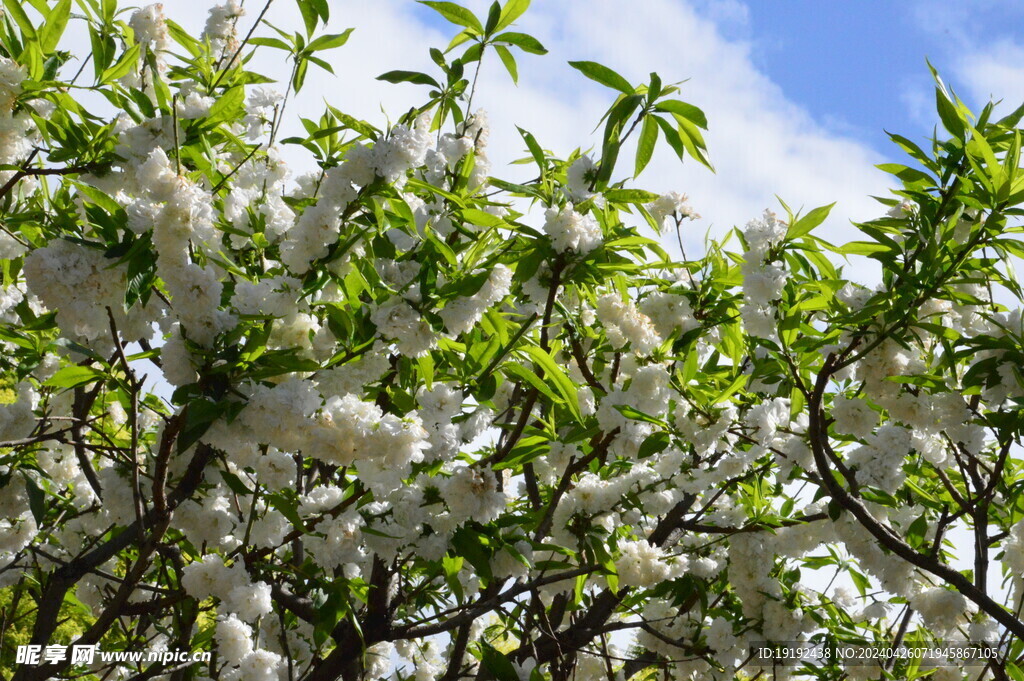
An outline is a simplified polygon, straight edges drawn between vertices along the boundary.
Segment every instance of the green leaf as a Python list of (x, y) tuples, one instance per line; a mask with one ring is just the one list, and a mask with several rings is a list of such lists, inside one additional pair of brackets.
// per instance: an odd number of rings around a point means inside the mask
[(26, 491), (29, 499), (29, 506), (33, 517), (37, 525), (41, 525), (45, 517), (46, 509), (45, 494), (36, 481), (32, 477), (25, 476)]
[(229, 488), (238, 495), (245, 496), (252, 494), (252, 492), (242, 480), (235, 474), (222, 469), (219, 472)]
[(461, 214), (464, 220), (471, 224), (488, 228), (493, 227), (497, 227), (505, 225), (505, 221), (499, 217), (481, 210), (468, 208), (462, 210)]
[(652, 116), (664, 133), (666, 140), (675, 152), (681, 161), (686, 153), (686, 148), (676, 128), (666, 119)]
[(546, 48), (535, 38), (527, 34), (516, 32), (506, 32), (496, 37), (494, 42), (504, 42), (518, 47), (524, 51), (533, 54), (542, 55), (547, 54)]
[(49, 12), (47, 0), (23, 0), (27, 2), (36, 9), (45, 20)]
[(562, 403), (563, 399), (558, 395), (538, 376), (518, 363), (507, 363), (503, 368), (504, 373), (512, 379), (518, 379), (530, 385), (548, 398), (554, 404)]
[(451, 540), (451, 544), (457, 555), (461, 556), (475, 568), (479, 576), (488, 581), (493, 578), (490, 563), (492, 551), (488, 537), (467, 524), (456, 530)]
[(578, 393), (574, 384), (555, 362), (551, 355), (540, 347), (528, 345), (523, 349), (543, 370), (548, 381), (553, 384), (564, 400), (577, 421), (582, 421), (578, 398)]
[(851, 568), (848, 572), (858, 591), (864, 598), (870, 586), (870, 580), (864, 575), (858, 571)]
[(659, 198), (659, 194), (639, 189), (610, 189), (604, 193), (605, 199), (610, 202), (625, 203), (648, 203), (654, 201)]
[(671, 443), (671, 438), (668, 433), (661, 431), (656, 431), (646, 438), (641, 445), (637, 453), (637, 458), (642, 459), (659, 453), (667, 449)]
[(483, 52), (483, 45), (478, 42), (468, 47), (465, 51), (460, 59), (456, 61), (453, 65), (462, 65), (471, 63), (481, 59)]
[(648, 103), (652, 103), (656, 101), (662, 92), (662, 82), (660, 76), (655, 72), (651, 72), (650, 77), (650, 82), (647, 95)]
[(936, 104), (938, 113), (944, 127), (955, 137), (963, 139), (966, 128), (966, 123), (956, 106), (942, 88), (936, 87)]
[(517, 19), (527, 10), (530, 5), (530, 0), (508, 0), (502, 9), (499, 20), (493, 31), (495, 32), (500, 31), (512, 24)]
[(224, 402), (213, 402), (203, 398), (193, 400), (187, 404), (185, 412), (185, 422), (177, 440), (177, 452), (183, 453), (196, 443), (215, 421), (224, 415), (228, 404)]
[(444, 556), (442, 559), (442, 567), (447, 577), (455, 577), (463, 567), (464, 559), (460, 556)]
[(310, 0), (296, 0), (299, 9), (306, 29), (307, 36), (311, 36), (316, 28), (319, 18), (319, 14), (316, 8)]
[(135, 44), (123, 53), (120, 59), (112, 66), (102, 73), (101, 83), (109, 83), (122, 77), (128, 74), (137, 63), (141, 48), (139, 44)]
[(624, 124), (643, 100), (642, 96), (634, 94), (629, 96), (620, 97), (608, 114), (603, 138), (601, 159), (596, 178), (596, 185), (598, 189), (603, 189), (610, 180), (621, 147), (620, 136)]
[(520, 440), (505, 459), (493, 465), (491, 469), (495, 471), (509, 468), (516, 468), (537, 458), (550, 451), (550, 440), (546, 437), (534, 436)]
[(631, 95), (635, 94), (635, 90), (626, 79), (611, 69), (598, 63), (590, 61), (570, 61), (569, 65), (576, 69), (592, 80), (608, 87), (619, 91), (627, 95)]
[(502, 45), (496, 45), (495, 49), (499, 57), (512, 79), (514, 83), (518, 84), (518, 76), (517, 65), (513, 55), (508, 48)]
[(271, 47), (283, 50), (287, 52), (292, 52), (292, 46), (277, 38), (263, 37), (254, 37), (249, 40), (249, 44), (254, 45)]
[(37, 36), (36, 31), (32, 23), (19, 0), (4, 0), (4, 4), (9, 14), (21, 30), (27, 40), (34, 40)]
[(932, 159), (916, 144), (904, 137), (893, 133), (887, 133), (892, 141), (902, 148), (912, 157), (927, 167), (928, 165), (933, 163)]
[(868, 256), (872, 254), (884, 252), (891, 250), (891, 247), (885, 244), (865, 241), (850, 242), (838, 247), (831, 247), (830, 250), (845, 255), (859, 255)]
[(897, 177), (907, 185), (914, 183), (923, 183), (929, 186), (933, 186), (937, 184), (936, 180), (926, 173), (921, 171), (901, 164), (891, 163), (875, 165), (882, 171), (893, 175)]
[(520, 681), (520, 677), (514, 666), (505, 654), (499, 651), (486, 642), (481, 644), (482, 654), (482, 664), (485, 669), (492, 674), (497, 681)]
[(702, 129), (707, 130), (707, 120), (703, 111), (697, 107), (680, 100), (667, 100), (659, 102), (654, 106), (656, 110), (673, 114), (684, 117)]
[(633, 407), (626, 405), (614, 405), (614, 408), (624, 416), (632, 420), (637, 420), (661, 426), (665, 426), (662, 420), (638, 410)]
[(60, 0), (51, 11), (41, 32), (40, 43), (44, 53), (50, 53), (56, 48), (66, 28), (70, 15), (72, 3), (71, 0)]
[(309, 0), (317, 12), (320, 18), (325, 24), (329, 19), (330, 14), (329, 11), (329, 4), (328, 0)]
[(928, 521), (926, 516), (923, 514), (912, 522), (906, 532), (905, 537), (914, 548), (918, 547), (924, 542), (928, 527)]
[(308, 60), (312, 63), (317, 65), (321, 68), (333, 75), (334, 74), (334, 70), (330, 63), (318, 57), (308, 56)]
[(713, 404), (718, 404), (727, 400), (744, 386), (749, 378), (749, 374), (738, 374), (722, 392), (713, 400)]
[(527, 145), (528, 149), (541, 170), (545, 169), (545, 155), (541, 147), (534, 136), (529, 132), (520, 127), (516, 126)]
[(380, 75), (376, 79), (394, 83), (408, 82), (418, 84), (430, 85), (438, 89), (442, 89), (436, 80), (424, 73), (401, 70), (394, 70)]
[(103, 378), (104, 374), (96, 369), (88, 366), (81, 366), (73, 365), (64, 367), (59, 370), (51, 377), (42, 384), (45, 387), (49, 387), (69, 389), (92, 383)]
[(713, 167), (705, 154), (706, 146), (698, 127), (687, 118), (675, 115), (676, 121), (678, 125), (679, 136), (688, 154), (693, 158), (705, 166), (710, 170), (714, 171)]
[(446, 54), (456, 47), (474, 38), (475, 33), (469, 29), (465, 29), (454, 36), (447, 47), (444, 52)]
[(484, 34), (483, 26), (477, 18), (470, 10), (455, 3), (430, 0), (418, 0), (420, 3), (432, 8), (450, 22), (459, 25), (463, 26), (479, 34)]
[(307, 53), (337, 48), (345, 45), (354, 29), (350, 28), (339, 34), (331, 34), (323, 35), (315, 39), (303, 50)]
[(300, 91), (305, 80), (306, 75), (308, 71), (308, 66), (309, 62), (305, 59), (300, 59), (296, 68), (292, 82), (292, 86), (296, 92)]
[(790, 225), (786, 235), (786, 239), (795, 239), (807, 234), (824, 221), (828, 216), (835, 203), (820, 207), (815, 208), (806, 215), (798, 219)]
[(331, 583), (331, 589), (325, 601), (315, 609), (314, 628), (313, 636), (315, 644), (319, 647), (327, 640), (330, 634), (348, 611), (348, 594), (342, 594), (342, 590), (347, 591), (346, 584), (342, 579)]
[(500, 19), (501, 13), (501, 7), (498, 1), (494, 0), (489, 8), (487, 20), (485, 28), (485, 34), (488, 36), (493, 35)]
[(211, 128), (223, 122), (236, 119), (244, 107), (245, 90), (241, 85), (235, 85), (219, 96), (211, 107), (203, 123), (205, 127)]
[(456, 195), (415, 178), (409, 178), (408, 187), (430, 192), (444, 198), (456, 206), (461, 207), (465, 206), (463, 199)]
[(106, 69), (110, 64), (113, 59), (116, 46), (112, 38), (108, 36), (104, 36), (90, 26), (89, 31), (93, 57), (93, 62), (95, 78), (99, 80)]
[(643, 121), (635, 159), (635, 168), (634, 177), (638, 177), (651, 160), (657, 142), (659, 129), (657, 123), (652, 116), (645, 116)]
[(369, 123), (355, 118), (329, 105), (328, 107), (334, 117), (344, 126), (359, 133), (367, 138), (375, 139), (380, 131)]

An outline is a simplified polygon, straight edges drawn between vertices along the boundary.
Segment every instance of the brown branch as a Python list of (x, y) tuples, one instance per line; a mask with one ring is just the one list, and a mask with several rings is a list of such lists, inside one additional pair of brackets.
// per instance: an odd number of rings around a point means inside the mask
[[(59, 622), (59, 614), (66, 594), (81, 578), (129, 546), (143, 538), (143, 524), (136, 520), (121, 532), (51, 573), (42, 590), (30, 643), (47, 646)], [(203, 480), (203, 471), (213, 456), (213, 449), (201, 443), (169, 499), (166, 520), (173, 509), (192, 496)], [(51, 677), (66, 666), (67, 662), (34, 667), (26, 666), (19, 667), (12, 681), (40, 681)], [(158, 518), (152, 510), (143, 521), (152, 525)], [(103, 619), (108, 629), (113, 620), (108, 616)], [(136, 569), (141, 564), (137, 560)], [(80, 639), (76, 644), (84, 643)]]
[(290, 592), (285, 590), (283, 586), (275, 582), (271, 584), (271, 594), (274, 600), (282, 605), (301, 619), (309, 623), (315, 623), (318, 614), (316, 606), (310, 599), (296, 595)]
[(158, 516), (167, 513), (166, 486), (168, 464), (172, 450), (176, 442), (179, 434), (184, 425), (188, 409), (187, 407), (169, 420), (165, 427), (161, 440), (154, 468), (152, 488), (152, 492), (154, 511)]
[[(480, 600), (473, 604), (465, 605), (450, 609), (426, 620), (396, 628), (393, 633), (393, 640), (425, 637), (450, 631), (493, 610), (498, 606), (534, 589), (598, 571), (600, 566), (585, 566), (550, 575), (543, 576), (526, 583), (516, 584), (500, 594)], [(425, 622), (453, 613), (457, 613), (447, 620), (431, 624)]]
[(75, 388), (72, 409), (72, 415), (75, 420), (71, 428), (72, 441), (77, 461), (97, 499), (102, 500), (102, 488), (99, 480), (86, 453), (86, 444), (84, 440), (83, 428), (92, 406), (102, 386), (102, 382), (98, 382), (87, 394), (82, 387)]
[(573, 331), (571, 327), (567, 326), (569, 333), (571, 351), (576, 362), (585, 381), (593, 388), (595, 388), (603, 394), (608, 392), (592, 372), (587, 363), (586, 358), (580, 340)]
[(831, 377), (837, 366), (835, 355), (829, 354), (819, 374), (809, 402), (809, 436), (814, 460), (826, 492), (844, 509), (852, 514), (863, 527), (886, 549), (915, 566), (938, 577), (950, 585), (1018, 637), (1024, 637), (1024, 622), (1015, 617), (959, 572), (940, 562), (937, 557), (921, 554), (903, 541), (892, 529), (876, 520), (858, 498), (856, 498), (832, 476), (829, 459), (830, 452), (822, 407), (822, 399)]
[(252, 26), (219, 75), (210, 88), (211, 93), (221, 81), (238, 57), (249, 41), (273, 2), (273, 0), (268, 0)]
[[(62, 168), (23, 168), (15, 172), (13, 176), (0, 189), (0, 198), (6, 196), (20, 180), (25, 177), (48, 176), (59, 176), (92, 172), (107, 167), (109, 164), (99, 163), (90, 163), (77, 166), (70, 166)], [(30, 163), (38, 152), (38, 147), (25, 162)]]

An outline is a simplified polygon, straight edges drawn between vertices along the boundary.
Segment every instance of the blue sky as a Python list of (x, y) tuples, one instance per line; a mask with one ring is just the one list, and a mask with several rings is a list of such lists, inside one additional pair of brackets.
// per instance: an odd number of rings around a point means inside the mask
[[(931, 61), (944, 79), (972, 106), (981, 107), (992, 93), (1016, 107), (1013, 94), (984, 89), (985, 84), (972, 82), (967, 63), (968, 54), (986, 54), (985, 46), (1024, 45), (1024, 2), (1017, 0), (910, 0), (902, 3), (889, 0), (860, 0), (825, 2), (811, 0), (676, 0), (676, 5), (692, 7), (697, 14), (715, 24), (723, 38), (748, 47), (752, 63), (782, 89), (787, 99), (807, 110), (819, 123), (838, 134), (851, 136), (884, 154), (891, 153), (885, 130), (915, 137), (930, 136), (935, 121), (930, 106), (933, 83), (925, 60)], [(422, 6), (412, 10), (424, 24), (443, 30), (446, 23), (431, 10)], [(1006, 54), (1008, 63), (1023, 54)], [(1014, 90), (1019, 95), (1024, 89), (1023, 81)]]
[[(885, 131), (930, 135), (933, 117), (920, 99), (931, 85), (925, 59), (929, 58), (948, 82), (979, 106), (986, 92), (970, 84), (963, 53), (988, 44), (1021, 43), (1024, 38), (1024, 2), (892, 2), (888, 0), (858, 0), (854, 2), (822, 2), (754, 0), (742, 4), (746, 12), (738, 22), (723, 16), (720, 24), (728, 35), (751, 43), (754, 63), (781, 86), (791, 100), (809, 110), (824, 124), (840, 132), (850, 134), (887, 154)], [(729, 3), (712, 0), (703, 4), (702, 11), (713, 16)]]

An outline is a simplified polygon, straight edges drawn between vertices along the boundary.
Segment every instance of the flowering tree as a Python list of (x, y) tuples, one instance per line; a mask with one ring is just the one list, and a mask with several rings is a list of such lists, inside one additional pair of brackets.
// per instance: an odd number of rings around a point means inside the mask
[[(519, 53), (543, 54), (541, 43), (513, 28), (529, 0), (509, 0), (480, 18), (452, 2), (427, 2), (459, 31), (446, 52), (431, 50), (440, 75), (396, 70), (381, 79), (428, 86), (426, 102), (384, 131), (330, 106), (302, 138), (278, 139), (289, 97), (349, 34), (324, 34), (327, 0), (298, 0), (305, 26), (290, 34), (251, 20), (234, 0), (212, 9), (203, 36), (192, 37), (152, 5), (129, 13), (100, 0), (8, 2), (0, 27), (0, 338), (7, 395), (0, 407), (0, 666), (15, 679), (492, 679), (726, 679), (791, 674), (812, 678), (1023, 679), (1024, 466), (1016, 448), (1023, 424), (1021, 290), (1012, 274), (1024, 189), (1020, 160), (1022, 109), (996, 122), (990, 106), (975, 115), (938, 81), (937, 108), (945, 133), (925, 149), (894, 134), (913, 164), (884, 166), (901, 184), (857, 242), (834, 246), (814, 234), (830, 207), (782, 217), (767, 212), (696, 258), (674, 259), (651, 233), (671, 235), (697, 216), (679, 193), (659, 196), (631, 186), (617, 160), (627, 140), (637, 144), (631, 175), (640, 175), (662, 137), (677, 155), (706, 165), (703, 114), (655, 75), (638, 87), (596, 62), (571, 64), (613, 92), (599, 152), (559, 159), (521, 131), (536, 177), (519, 185), (490, 176), (486, 115), (472, 109), (475, 74), (494, 54), (515, 80)], [(973, 667), (950, 661), (891, 659), (858, 668), (833, 659), (773, 670), (750, 658), (748, 644), (761, 641), (892, 644), (957, 639), (1000, 642), (999, 655)], [(214, 651), (207, 663), (16, 658), (16, 645)], [(293, 67), (281, 93), (245, 67), (253, 50), (274, 50)], [(70, 18), (90, 33), (93, 54), (77, 69), (58, 45)], [(867, 289), (848, 279), (838, 262), (861, 256), (880, 264), (881, 285)], [(278, 150), (287, 143), (308, 149), (310, 171), (291, 179)], [(174, 392), (168, 401), (150, 393), (139, 371), (148, 360)], [(108, 118), (75, 101), (79, 91), (101, 94), (117, 111)]]

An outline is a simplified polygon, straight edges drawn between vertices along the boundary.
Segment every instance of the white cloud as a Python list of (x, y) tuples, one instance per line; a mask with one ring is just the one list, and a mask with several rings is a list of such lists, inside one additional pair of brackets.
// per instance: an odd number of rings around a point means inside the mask
[[(832, 134), (786, 98), (783, 91), (753, 66), (747, 44), (723, 38), (716, 24), (684, 3), (655, 0), (634, 4), (627, 13), (614, 1), (538, 3), (522, 18), (523, 29), (539, 37), (552, 53), (545, 57), (522, 57), (520, 86), (515, 89), (495, 59), (485, 64), (476, 101), (489, 110), (495, 129), (495, 160), (508, 160), (523, 155), (514, 123), (533, 131), (544, 145), (563, 156), (577, 146), (596, 145), (598, 138), (589, 134), (615, 95), (585, 79), (565, 64), (569, 59), (588, 59), (605, 63), (637, 83), (655, 69), (668, 81), (687, 79), (680, 96), (707, 110), (711, 129), (706, 137), (718, 174), (714, 176), (692, 161), (681, 166), (664, 147), (640, 181), (654, 190), (685, 190), (717, 234), (758, 214), (763, 208), (777, 206), (776, 193), (793, 206), (812, 206), (839, 201), (830, 225), (849, 238), (848, 218), (865, 219), (878, 214), (877, 204), (867, 196), (886, 192), (885, 178), (872, 166), (884, 159), (859, 142)], [(392, 59), (369, 68), (373, 74), (394, 67), (426, 68), (426, 42), (420, 26), (403, 15), (401, 2), (377, 3), (364, 14), (382, 13), (394, 33), (407, 33), (400, 41), (403, 61)], [(357, 69), (344, 76), (356, 78), (354, 87), (346, 83), (345, 92), (369, 82)], [(622, 159), (620, 174), (631, 166), (628, 158)], [(370, 95), (367, 99), (375, 102), (381, 95)], [(375, 83), (370, 92), (380, 92)]]
[[(1024, 15), (1024, 6), (1017, 0), (977, 0), (967, 3), (937, 3), (930, 0), (915, 0), (911, 10), (917, 25), (936, 40), (939, 54), (931, 56), (942, 74), (948, 73), (955, 90), (972, 108), (979, 109), (989, 101), (1003, 101), (998, 110), (1006, 114), (1024, 103), (1024, 46), (1020, 41), (1019, 25)], [(912, 99), (927, 100), (931, 120), (931, 94), (920, 91)]]
[[(503, 110), (514, 110), (520, 124), (534, 131), (555, 150), (564, 153), (581, 142), (580, 131), (591, 129), (614, 95), (584, 79), (563, 64), (568, 59), (590, 59), (610, 65), (634, 82), (646, 79), (649, 71), (658, 71), (667, 82), (688, 78), (679, 96), (705, 109), (709, 120), (708, 147), (718, 172), (714, 176), (695, 163), (679, 164), (665, 147), (641, 178), (641, 184), (656, 190), (676, 189), (689, 193), (697, 209), (718, 234), (734, 225), (741, 225), (767, 207), (777, 207), (776, 194), (795, 207), (809, 207), (839, 201), (830, 224), (832, 234), (852, 238), (848, 219), (867, 219), (878, 214), (877, 204), (867, 196), (886, 193), (885, 177), (872, 166), (884, 160), (863, 144), (831, 133), (785, 97), (785, 93), (753, 65), (748, 44), (723, 38), (716, 24), (684, 3), (655, 0), (634, 4), (627, 13), (615, 1), (549, 3), (533, 8), (523, 22), (552, 50), (541, 76), (525, 76), (519, 94), (489, 77), (482, 101), (508, 101)], [(556, 116), (548, 114), (544, 101), (561, 101)], [(530, 105), (516, 107), (525, 93)], [(620, 171), (630, 168), (627, 159)]]
[(1004, 113), (1011, 111), (1024, 103), (1024, 46), (1008, 41), (1001, 41), (984, 50), (967, 53), (956, 69), (957, 77), (967, 88), (972, 100), (976, 104), (983, 104), (991, 99), (995, 101), (1002, 100), (1000, 110)]
[[(698, 242), (709, 225), (715, 235), (742, 224), (768, 207), (777, 208), (776, 194), (796, 209), (838, 201), (825, 233), (839, 240), (856, 238), (849, 219), (867, 219), (881, 212), (869, 195), (885, 195), (886, 179), (873, 165), (884, 160), (862, 143), (832, 133), (787, 98), (784, 92), (752, 64), (749, 43), (725, 38), (716, 19), (727, 22), (743, 21), (745, 5), (734, 1), (726, 17), (704, 13), (685, 1), (653, 0), (631, 4), (628, 12), (615, 0), (570, 0), (554, 3), (536, 3), (521, 20), (521, 29), (536, 35), (551, 50), (548, 56), (521, 55), (519, 88), (515, 88), (494, 55), (484, 64), (474, 105), (488, 109), (494, 130), (491, 153), (495, 175), (524, 179), (530, 167), (505, 165), (525, 154), (515, 124), (532, 131), (544, 146), (563, 156), (575, 148), (598, 145), (599, 137), (590, 133), (615, 95), (568, 67), (567, 60), (590, 59), (617, 69), (633, 82), (645, 81), (650, 71), (658, 71), (666, 82), (687, 79), (679, 96), (707, 111), (710, 127), (706, 138), (717, 175), (690, 161), (681, 166), (664, 143), (638, 184), (656, 191), (686, 191), (705, 220), (694, 225), (691, 245)], [(300, 133), (295, 116), (319, 118), (324, 101), (381, 126), (385, 120), (382, 109), (394, 117), (424, 100), (427, 88), (408, 84), (390, 85), (374, 79), (392, 68), (438, 72), (426, 53), (429, 46), (444, 47), (455, 29), (440, 31), (438, 22), (426, 26), (407, 0), (379, 0), (336, 7), (330, 31), (356, 26), (348, 45), (327, 54), (338, 77), (311, 68), (304, 90), (288, 104), (293, 127), (284, 134)], [(206, 18), (202, 4), (189, 2), (164, 5), (169, 15), (197, 36)], [(261, 48), (249, 68), (284, 82), (290, 69), (277, 50)], [(301, 22), (291, 2), (272, 6), (267, 19), (281, 27), (301, 27)], [(246, 31), (261, 5), (253, 2), (240, 25)], [(617, 174), (620, 178), (632, 168), (632, 159), (624, 153)], [(303, 163), (301, 150), (292, 149), (287, 156), (295, 166)], [(486, 3), (474, 0), (468, 4), (480, 15), (486, 14)]]
[(751, 26), (751, 16), (749, 6), (739, 0), (694, 0), (693, 6), (698, 12), (712, 21), (721, 28), (726, 28), (733, 32), (741, 32), (748, 31)]

